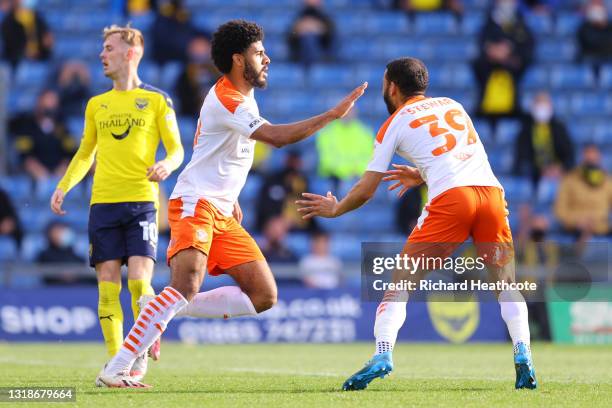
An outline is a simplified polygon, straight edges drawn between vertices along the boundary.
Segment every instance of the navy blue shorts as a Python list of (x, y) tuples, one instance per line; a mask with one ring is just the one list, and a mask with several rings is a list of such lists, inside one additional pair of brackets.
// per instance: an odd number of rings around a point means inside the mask
[(95, 204), (90, 207), (88, 229), (90, 245), (89, 257), (91, 266), (104, 261), (120, 259), (122, 264), (126, 264), (129, 256), (147, 256), (156, 261), (158, 234), (157, 221), (156, 217), (157, 211), (153, 202), (127, 202), (125, 203), (113, 203)]

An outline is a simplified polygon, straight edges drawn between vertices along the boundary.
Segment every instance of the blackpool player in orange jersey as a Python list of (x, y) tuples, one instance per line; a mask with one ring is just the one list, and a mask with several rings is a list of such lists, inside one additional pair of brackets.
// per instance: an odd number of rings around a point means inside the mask
[[(405, 244), (402, 255), (413, 256), (423, 253), (432, 258), (448, 256), (461, 243), (472, 237), (479, 253), (483, 255), (491, 278), (499, 282), (514, 282), (512, 237), (508, 222), (506, 204), (502, 187), (492, 171), (485, 151), (471, 120), (461, 104), (449, 98), (429, 98), (424, 95), (428, 85), (428, 71), (421, 61), (411, 58), (401, 58), (388, 63), (383, 80), (383, 96), (390, 115), (377, 134), (374, 155), (364, 175), (340, 202), (330, 192), (326, 196), (304, 193), (304, 199), (297, 202), (304, 217), (336, 217), (360, 207), (372, 197), (381, 181), (397, 181), (390, 189), (402, 188), (400, 193), (423, 182), (427, 183), (429, 197), (416, 226)], [(375, 355), (364, 368), (353, 375), (343, 385), (344, 390), (363, 390), (373, 379), (387, 375), (393, 370), (392, 351), (399, 331), (405, 320), (408, 291), (387, 291), (377, 310), (374, 331), (376, 342)], [(536, 388), (537, 384), (531, 358), (527, 309), (523, 296), (516, 290), (501, 290), (497, 292), (503, 318), (506, 323), (514, 345), (514, 357), (516, 372), (516, 388)], [(417, 166), (396, 166), (395, 170), (387, 171), (395, 153)], [(427, 270), (412, 271), (412, 279), (423, 277)]]
[[(241, 20), (234, 20), (220, 26), (213, 36), (212, 55), (215, 65), (224, 75), (208, 93), (201, 110), (194, 142), (194, 152), (190, 161), (180, 175), (169, 202), (169, 218), (171, 237), (167, 255), (171, 270), (171, 282), (160, 294), (147, 303), (119, 351), (100, 374), (96, 382), (108, 387), (148, 387), (129, 376), (129, 368), (135, 358), (150, 346), (162, 333), (171, 319), (181, 311), (189, 316), (227, 318), (234, 316), (254, 315), (273, 307), (277, 298), (277, 288), (268, 264), (254, 240), (240, 224), (242, 216), (238, 198), (252, 164), (256, 140), (279, 147), (298, 142), (313, 134), (332, 121), (344, 117), (367, 88), (367, 82), (355, 89), (335, 107), (319, 115), (299, 122), (283, 125), (272, 125), (261, 117), (254, 96), (254, 88), (266, 87), (270, 58), (266, 55), (263, 43), (263, 30), (256, 24)], [(199, 293), (206, 269), (212, 275), (229, 274), (237, 284)]]

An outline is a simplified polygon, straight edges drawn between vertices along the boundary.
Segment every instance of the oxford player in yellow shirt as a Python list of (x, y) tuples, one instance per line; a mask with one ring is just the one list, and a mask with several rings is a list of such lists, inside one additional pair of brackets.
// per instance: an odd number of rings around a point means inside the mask
[[(78, 150), (52, 196), (50, 204), (55, 214), (65, 214), (62, 205), (66, 194), (84, 177), (91, 167), (95, 156), (97, 163), (94, 176), (88, 227), (90, 244), (90, 265), (96, 269), (99, 288), (98, 314), (108, 352), (113, 357), (123, 342), (123, 315), (119, 299), (121, 287), (121, 265), (127, 264), (129, 289), (132, 300), (132, 309), (135, 321), (140, 311), (136, 301), (144, 294), (153, 294), (151, 280), (157, 249), (157, 211), (159, 196), (159, 182), (165, 179), (180, 166), (184, 155), (172, 102), (166, 93), (142, 83), (137, 72), (144, 49), (144, 37), (137, 28), (113, 26), (103, 29), (104, 44), (100, 56), (105, 76), (113, 80), (113, 89), (90, 99), (86, 107), (83, 137)], [(148, 358), (145, 354), (136, 360), (129, 374), (141, 379), (146, 371)], [(165, 159), (155, 162), (156, 152), (161, 138), (167, 154)], [(148, 352), (156, 360), (159, 356), (159, 344), (155, 344)]]

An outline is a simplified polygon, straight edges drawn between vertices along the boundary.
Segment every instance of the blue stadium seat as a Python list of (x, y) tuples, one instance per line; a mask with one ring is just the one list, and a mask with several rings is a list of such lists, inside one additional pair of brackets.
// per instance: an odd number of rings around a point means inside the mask
[(54, 217), (48, 207), (41, 207), (30, 205), (23, 205), (17, 208), (18, 213), (21, 220), (24, 220), (23, 224), (24, 231), (29, 232), (42, 232), (51, 219)]
[(156, 64), (152, 62), (147, 60), (143, 60), (140, 64), (138, 69), (139, 75), (142, 81), (155, 87), (159, 87), (160, 77), (160, 72), (159, 68)]
[(456, 34), (458, 30), (456, 18), (449, 12), (434, 12), (432, 13), (422, 13), (416, 14), (415, 19), (414, 32), (419, 35), (436, 36)]
[(574, 60), (576, 55), (577, 49), (575, 42), (571, 39), (565, 39), (561, 42), (558, 38), (546, 39), (538, 39), (536, 46), (536, 59), (545, 63), (554, 62), (570, 62)]
[(524, 15), (525, 21), (528, 26), (532, 31), (535, 36), (542, 36), (550, 34), (553, 30), (553, 25), (552, 16), (545, 14), (539, 14), (527, 13)]
[(552, 68), (550, 80), (552, 87), (558, 89), (573, 89), (590, 88), (594, 86), (594, 76), (592, 68), (587, 65), (558, 65)]
[(310, 242), (311, 240), (308, 234), (300, 233), (292, 233), (287, 236), (285, 243), (289, 249), (300, 258), (306, 255), (310, 252)]
[(602, 88), (607, 89), (612, 89), (612, 65), (608, 64), (602, 66), (600, 72), (600, 79), (599, 84)]
[(159, 75), (158, 82), (160, 88), (164, 91), (168, 93), (173, 94), (177, 80), (181, 73), (183, 68), (182, 64), (179, 62), (169, 62), (164, 64), (159, 71)]
[(478, 134), (480, 139), (485, 146), (485, 148), (493, 147), (494, 141), (493, 134), (491, 126), (489, 121), (473, 118), (473, 124), (475, 129)]
[(283, 36), (274, 36), (270, 35), (266, 37), (265, 47), (267, 55), (274, 61), (285, 61), (289, 59), (289, 53), (288, 46)]
[(533, 89), (540, 90), (548, 88), (549, 84), (549, 73), (547, 67), (540, 65), (536, 65), (531, 67), (526, 71), (524, 76), (521, 81), (521, 87), (525, 89)]
[(53, 193), (60, 179), (59, 177), (50, 177), (50, 178), (39, 181), (35, 183), (34, 196), (38, 201), (46, 204)]
[(589, 143), (595, 141), (595, 125), (594, 121), (590, 120), (572, 120), (567, 123), (568, 129), (570, 136), (575, 143), (580, 144)]
[(155, 19), (155, 13), (150, 11), (149, 12), (132, 15), (128, 16), (131, 23), (132, 27), (136, 28), (144, 32), (146, 32), (149, 30)]
[(354, 34), (364, 34), (364, 28), (370, 18), (371, 14), (366, 14), (359, 12), (355, 12), (349, 11), (347, 12), (342, 12), (331, 16), (335, 23), (335, 27), (338, 33), (343, 36)]
[(197, 124), (197, 119), (186, 116), (181, 116), (177, 119), (181, 136), (181, 140), (185, 148), (189, 145), (190, 147), (193, 143)]
[[(601, 145), (605, 145), (609, 147), (612, 146), (612, 127), (610, 127), (609, 122), (604, 120), (604, 121), (595, 124), (595, 128), (593, 133), (594, 139), (597, 143)], [(612, 157), (612, 152), (609, 151), (608, 154)]]
[(556, 31), (557, 35), (562, 36), (574, 36), (577, 30), (583, 19), (581, 15), (575, 12), (562, 12), (557, 16), (556, 25)]
[(401, 34), (407, 34), (409, 31), (409, 25), (407, 17), (403, 13), (393, 12), (382, 12), (380, 13), (372, 13), (369, 18), (365, 22), (365, 27), (366, 31), (373, 35), (382, 34), (392, 34), (396, 35)]
[(42, 233), (29, 233), (24, 237), (22, 245), (21, 254), (22, 259), (27, 262), (33, 262), (41, 251), (45, 248), (46, 244), (46, 236)]
[(254, 17), (254, 21), (263, 26), (267, 37), (273, 34), (276, 35), (283, 36), (290, 30), (290, 26), (295, 16), (290, 13), (274, 10), (272, 11), (265, 11)]
[(505, 149), (514, 149), (514, 143), (519, 132), (521, 127), (520, 121), (516, 120), (508, 119), (500, 120), (497, 126), (495, 138), (497, 143), (498, 147)]
[(533, 192), (532, 189), (532, 185), (529, 180), (525, 178), (517, 177), (503, 176), (505, 177), (499, 177), (500, 182), (504, 188), (506, 200), (514, 202), (528, 202), (532, 197)]
[(330, 242), (330, 252), (345, 261), (359, 261), (361, 257), (361, 238), (352, 234), (343, 234), (337, 233), (332, 235)]
[(465, 35), (477, 35), (480, 31), (486, 21), (486, 16), (484, 13), (475, 11), (474, 12), (470, 11), (470, 12), (463, 15), (461, 25), (461, 32)]
[(50, 73), (50, 67), (49, 63), (43, 62), (36, 62), (24, 60), (18, 65), (14, 79), (14, 87), (19, 89), (21, 92), (27, 90), (33, 90), (38, 91), (44, 86), (49, 79)]
[(438, 61), (459, 61), (463, 62), (468, 61), (476, 57), (478, 53), (478, 46), (473, 38), (468, 37), (466, 38), (454, 38), (443, 40), (428, 40), (423, 42), (420, 48), (420, 52), (423, 59)]
[(31, 197), (33, 188), (33, 184), (31, 179), (27, 176), (23, 175), (14, 175), (12, 176), (6, 176), (0, 177), (0, 188), (7, 192), (7, 193), (15, 204)]
[(316, 65), (310, 68), (308, 84), (317, 88), (342, 87), (346, 87), (353, 86), (356, 82), (353, 71), (350, 66), (344, 65)]
[[(362, 63), (365, 56), (370, 62), (379, 61), (387, 61), (389, 53), (387, 49), (390, 44), (386, 42), (372, 39), (365, 37), (356, 37), (351, 41), (342, 41), (339, 47), (339, 56), (343, 61)], [(391, 52), (391, 55), (405, 55), (405, 53), (399, 54)]]
[(612, 98), (608, 92), (584, 92), (574, 94), (571, 99), (571, 109), (574, 114), (586, 116), (600, 116), (612, 113)]
[(19, 255), (16, 244), (12, 238), (5, 236), (0, 236), (0, 262), (13, 262), (18, 261)]
[(256, 201), (263, 183), (263, 179), (260, 175), (251, 173), (248, 177), (246, 182), (240, 194), (240, 202), (246, 201), (251, 202)]
[(377, 50), (374, 51), (374, 55), (386, 62), (399, 57), (409, 55), (418, 58), (424, 59), (428, 57), (427, 50), (427, 45), (418, 40), (411, 40), (399, 38), (388, 37), (381, 40)]
[(9, 92), (8, 99), (7, 108), (9, 115), (15, 114), (19, 112), (24, 112), (33, 110), (36, 104), (36, 100), (40, 90), (34, 90), (32, 89), (28, 90), (24, 89), (24, 90), (17, 89), (14, 86)]
[(305, 85), (305, 75), (303, 66), (298, 64), (286, 63), (274, 63), (269, 67), (268, 78), (270, 89), (275, 90), (279, 90), (301, 88)]

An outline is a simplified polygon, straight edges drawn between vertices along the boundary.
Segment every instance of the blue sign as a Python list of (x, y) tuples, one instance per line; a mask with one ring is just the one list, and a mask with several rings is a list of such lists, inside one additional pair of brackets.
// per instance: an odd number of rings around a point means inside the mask
[[(292, 287), (280, 287), (278, 305), (254, 318), (239, 318), (227, 320), (176, 318), (170, 323), (164, 335), (164, 339), (194, 343), (235, 343), (282, 342), (331, 343), (362, 341), (373, 341), (373, 328), (377, 303), (361, 302), (358, 288), (347, 288), (327, 291)], [(0, 290), (0, 341), (101, 341), (102, 337), (97, 317), (97, 287), (63, 287), (55, 288)], [(506, 341), (507, 330), (501, 317), (498, 302), (453, 302), (443, 299), (430, 298), (429, 302), (408, 302), (406, 321), (398, 336), (398, 341), (429, 341), (462, 343), (468, 341)], [(127, 290), (122, 293), (126, 334), (132, 324), (129, 294)]]

